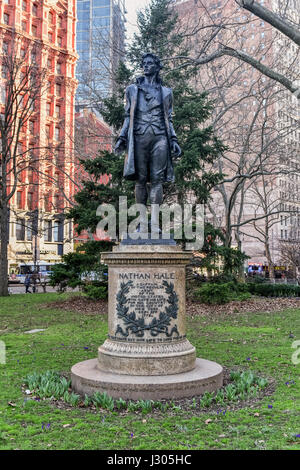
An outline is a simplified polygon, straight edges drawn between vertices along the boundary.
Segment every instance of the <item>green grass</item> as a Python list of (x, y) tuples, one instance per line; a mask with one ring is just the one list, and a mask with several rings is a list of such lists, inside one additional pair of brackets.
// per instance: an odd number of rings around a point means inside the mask
[[(18, 295), (0, 299), (0, 335), (6, 346), (7, 364), (0, 364), (0, 449), (175, 449), (300, 449), (300, 418), (300, 366), (292, 363), (291, 357), (295, 350), (291, 348), (293, 341), (300, 339), (300, 310), (292, 309), (279, 312), (220, 315), (212, 317), (196, 317), (188, 321), (188, 337), (197, 350), (197, 356), (216, 361), (230, 369), (250, 369), (261, 376), (276, 379), (275, 393), (243, 409), (227, 409), (225, 414), (209, 410), (204, 412), (167, 410), (164, 414), (158, 411), (146, 415), (140, 412), (114, 412), (79, 408), (61, 409), (47, 400), (38, 402), (30, 400), (22, 392), (22, 378), (33, 372), (41, 373), (51, 370), (68, 375), (72, 365), (77, 362), (96, 357), (98, 347), (105, 340), (107, 331), (107, 320), (105, 316), (87, 315), (46, 308), (44, 304), (66, 298), (68, 294), (39, 294), (30, 296)], [(24, 332), (36, 328), (46, 328), (44, 332), (29, 334)], [(285, 382), (296, 382), (288, 387)], [(288, 336), (292, 329), (294, 339)]]

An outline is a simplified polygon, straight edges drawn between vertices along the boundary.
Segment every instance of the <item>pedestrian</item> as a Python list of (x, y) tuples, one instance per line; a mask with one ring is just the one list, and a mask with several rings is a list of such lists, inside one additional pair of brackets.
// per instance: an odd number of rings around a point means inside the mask
[(29, 290), (31, 283), (31, 279), (30, 274), (27, 274), (25, 278), (24, 284), (25, 286), (25, 293), (33, 293)]
[(42, 286), (44, 294), (45, 292), (46, 294), (46, 287), (47, 283), (46, 281), (46, 277), (42, 275), (40, 278), (40, 285)]
[(36, 271), (34, 271), (32, 275), (32, 280), (31, 278), (33, 285), (33, 293), (39, 292), (38, 291), (37, 282), (39, 281), (40, 283), (40, 277), (38, 272)]

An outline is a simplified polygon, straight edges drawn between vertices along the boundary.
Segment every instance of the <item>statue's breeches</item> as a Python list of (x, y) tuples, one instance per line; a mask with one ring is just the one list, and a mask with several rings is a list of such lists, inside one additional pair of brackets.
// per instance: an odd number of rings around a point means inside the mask
[(138, 183), (143, 184), (150, 182), (153, 184), (165, 182), (165, 177), (169, 152), (169, 145), (167, 135), (155, 135), (150, 125), (145, 131), (144, 134), (137, 134), (134, 136), (135, 164), (137, 179)]

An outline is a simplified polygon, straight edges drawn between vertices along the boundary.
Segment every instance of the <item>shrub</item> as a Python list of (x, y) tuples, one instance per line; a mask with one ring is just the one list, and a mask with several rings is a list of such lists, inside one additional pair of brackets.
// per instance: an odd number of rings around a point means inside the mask
[(99, 286), (92, 284), (86, 284), (83, 288), (83, 290), (89, 298), (96, 300), (98, 300), (107, 299), (108, 293), (108, 291), (107, 286)]
[(300, 296), (300, 286), (284, 284), (279, 284), (257, 283), (249, 283), (248, 286), (249, 291), (253, 294), (268, 297), (293, 297)]
[(194, 297), (201, 302), (209, 304), (223, 304), (229, 302), (233, 300), (245, 300), (251, 297), (246, 284), (237, 283), (232, 281), (223, 284), (217, 283), (208, 283), (199, 288), (194, 290)]

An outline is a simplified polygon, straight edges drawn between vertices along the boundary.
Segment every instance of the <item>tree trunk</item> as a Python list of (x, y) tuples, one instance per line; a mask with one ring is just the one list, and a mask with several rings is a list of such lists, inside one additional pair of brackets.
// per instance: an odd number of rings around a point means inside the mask
[(0, 240), (1, 244), (0, 253), (0, 296), (5, 296), (9, 295), (8, 288), (8, 240), (9, 236), (8, 229), (8, 209), (6, 201), (1, 200), (1, 204), (2, 206), (0, 216)]
[[(238, 281), (242, 283), (244, 283), (246, 282), (244, 270), (244, 262), (241, 262), (239, 267), (238, 270)], [(240, 241), (239, 234), (237, 234), (238, 244), (238, 248), (241, 253), (242, 246), (241, 239)]]
[(265, 242), (265, 249), (267, 261), (268, 262), (269, 276), (270, 279), (275, 279), (274, 266), (271, 256), (269, 245), (269, 243), (267, 242)]

